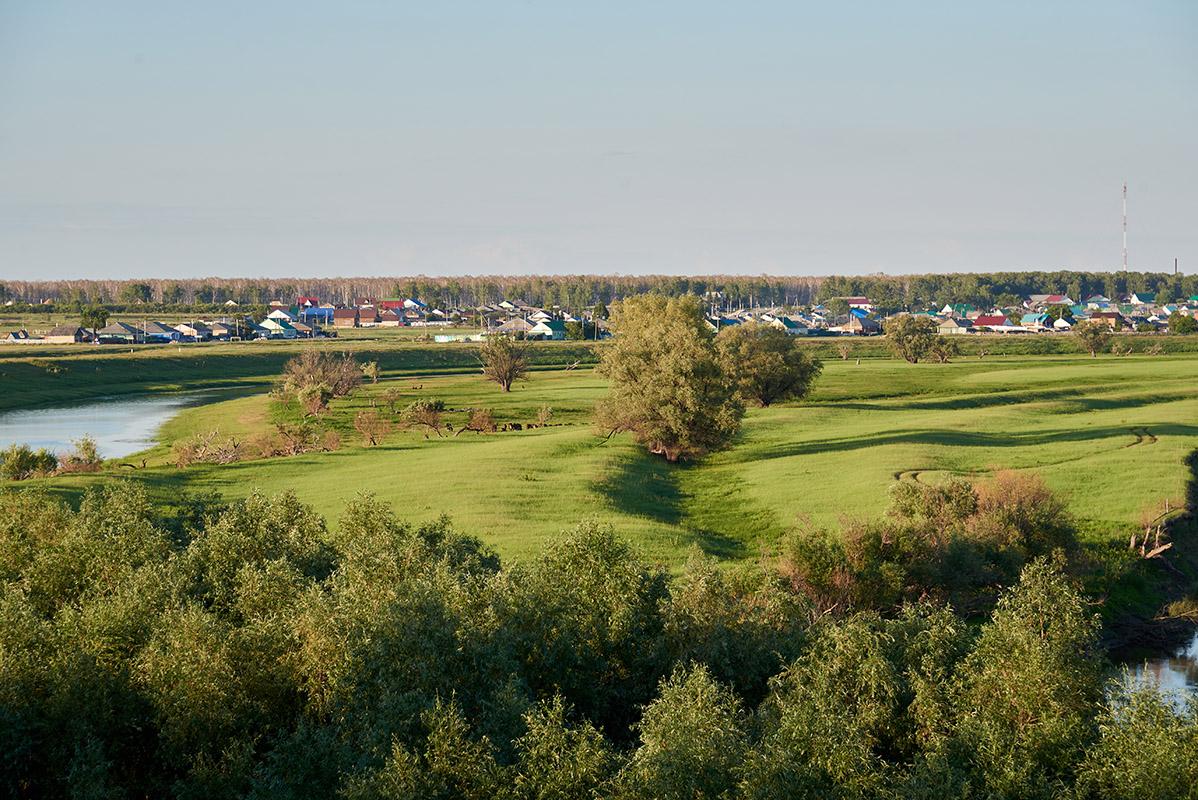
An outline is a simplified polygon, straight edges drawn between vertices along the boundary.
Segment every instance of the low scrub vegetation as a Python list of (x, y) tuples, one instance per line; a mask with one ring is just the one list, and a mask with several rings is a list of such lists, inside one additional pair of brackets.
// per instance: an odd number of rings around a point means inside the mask
[(831, 614), (772, 567), (759, 563), (725, 570), (697, 552), (676, 578), (647, 563), (599, 523), (585, 523), (530, 562), (509, 566), (444, 520), (413, 527), (365, 495), (351, 504), (335, 530), (291, 495), (249, 497), (226, 505), (213, 497), (181, 497), (161, 508), (130, 484), (92, 490), (75, 511), (37, 492), (0, 492), (0, 783), (10, 796), (626, 798), (1185, 797), (1198, 780), (1198, 719), (1150, 691), (1107, 694), (1093, 610), (1054, 557), (1034, 555), (1061, 542), (1058, 534), (1041, 534), (1044, 512), (1030, 506), (1042, 488), (996, 483), (988, 488), (904, 489), (895, 499), (895, 511), (924, 529), (960, 526), (964, 537), (1011, 543), (1023, 564), (1002, 564), (1017, 576), (980, 627), (967, 625), (946, 606), (926, 599)]
[(8, 480), (17, 481), (54, 474), (58, 467), (58, 459), (54, 453), (44, 448), (34, 450), (27, 445), (15, 443), (0, 451), (0, 476)]
[(15, 443), (0, 451), (0, 478), (12, 481), (18, 481), (59, 474), (90, 472), (98, 471), (102, 464), (96, 441), (91, 437), (86, 435), (74, 441), (72, 450), (62, 454), (57, 454), (45, 448), (34, 450), (26, 444)]
[(928, 598), (950, 603), (962, 611), (988, 609), (1000, 587), (1011, 584), (1029, 560), (1055, 552), (1070, 553), (1074, 548), (1074, 532), (1064, 504), (1033, 474), (1002, 470), (990, 478), (974, 484), (955, 478), (941, 485), (929, 485), (913, 480), (899, 480), (893, 485), (889, 512), (878, 520), (849, 520), (839, 534), (818, 530), (795, 530), (782, 540), (782, 572), (824, 612), (896, 608), (904, 602)]

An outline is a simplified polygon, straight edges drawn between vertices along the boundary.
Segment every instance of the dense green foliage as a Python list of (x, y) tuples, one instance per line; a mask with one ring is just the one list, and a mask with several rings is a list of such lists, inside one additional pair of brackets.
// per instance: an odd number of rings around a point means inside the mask
[(1072, 333), (1079, 342), (1082, 348), (1093, 357), (1107, 348), (1111, 342), (1112, 334), (1110, 328), (1104, 324), (1087, 320), (1083, 320), (1075, 324), (1072, 329)]
[(606, 433), (628, 432), (651, 453), (661, 455), (669, 462), (692, 459), (727, 446), (739, 429), (744, 410), (735, 381), (715, 345), (704, 320), (702, 304), (694, 297), (669, 298), (652, 294), (630, 298), (615, 305), (612, 320), (618, 337), (604, 348), (599, 370), (611, 383), (610, 393), (596, 405), (596, 424)]
[(496, 335), (488, 337), (479, 350), (479, 357), (482, 367), (482, 373), (489, 380), (497, 384), (503, 392), (509, 392), (516, 381), (526, 378), (529, 364), (528, 347), (505, 335)]
[(1032, 560), (980, 629), (970, 628), (944, 606), (905, 604), (886, 611), (822, 613), (766, 563), (724, 572), (698, 554), (672, 582), (599, 524), (585, 523), (530, 563), (506, 567), (478, 541), (456, 534), (445, 520), (413, 528), (367, 496), (352, 503), (335, 531), (291, 495), (249, 497), (226, 506), (214, 497), (183, 498), (159, 508), (127, 483), (88, 494), (75, 512), (35, 493), (0, 493), (0, 786), (13, 797), (679, 798), (903, 797), (1184, 797), (1192, 786), (1198, 746), (1195, 718), (1143, 694), (1106, 702), (1094, 614), (1055, 560)]
[(808, 395), (822, 368), (821, 361), (783, 330), (752, 322), (725, 328), (716, 335), (716, 344), (725, 374), (734, 379), (743, 400), (765, 407), (782, 400), (800, 400)]
[(927, 317), (920, 317), (904, 314), (887, 321), (885, 327), (886, 338), (895, 355), (913, 364), (927, 358), (937, 345), (937, 330), (935, 321)]
[(58, 460), (55, 454), (43, 448), (35, 451), (27, 445), (15, 443), (0, 451), (0, 477), (14, 481), (25, 480), (36, 476), (52, 474), (58, 467)]
[(1173, 312), (1168, 319), (1169, 333), (1185, 335), (1198, 333), (1198, 321), (1194, 317), (1185, 315), (1178, 312)]

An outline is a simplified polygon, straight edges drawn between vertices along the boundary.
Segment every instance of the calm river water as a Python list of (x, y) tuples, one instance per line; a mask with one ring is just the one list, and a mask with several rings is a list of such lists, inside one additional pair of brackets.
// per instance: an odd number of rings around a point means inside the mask
[(46, 448), (59, 453), (72, 450), (72, 441), (88, 434), (96, 440), (101, 456), (105, 458), (120, 458), (147, 449), (155, 444), (154, 436), (159, 427), (182, 408), (203, 401), (194, 393), (143, 397), (112, 398), (66, 407), (0, 412), (0, 448), (15, 443), (27, 444), (34, 448)]
[(1186, 645), (1178, 649), (1173, 655), (1153, 657), (1141, 661), (1126, 663), (1127, 668), (1137, 683), (1152, 683), (1159, 686), (1162, 690), (1171, 693), (1198, 692), (1198, 633)]

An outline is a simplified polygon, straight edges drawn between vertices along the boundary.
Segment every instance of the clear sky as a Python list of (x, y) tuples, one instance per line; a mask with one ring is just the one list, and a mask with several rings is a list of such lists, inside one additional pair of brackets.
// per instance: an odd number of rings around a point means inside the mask
[(770, 2), (500, 0), (400, 2), (0, 0), (0, 279), (163, 276), (274, 276), (617, 272), (818, 274), (1044, 268), (1112, 269), (1120, 265), (1120, 185), (1129, 181), (1131, 267), (1198, 271), (1198, 1)]

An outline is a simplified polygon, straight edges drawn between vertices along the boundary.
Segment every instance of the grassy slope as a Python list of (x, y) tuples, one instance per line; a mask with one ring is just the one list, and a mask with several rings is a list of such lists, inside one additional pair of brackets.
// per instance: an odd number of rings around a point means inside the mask
[[(1152, 358), (1062, 357), (972, 359), (947, 365), (909, 365), (891, 360), (829, 362), (811, 403), (751, 411), (737, 446), (696, 466), (672, 467), (640, 453), (625, 437), (603, 443), (587, 425), (590, 404), (604, 391), (602, 379), (588, 370), (540, 372), (506, 396), (471, 373), (392, 379), (337, 405), (331, 422), (347, 434), (341, 452), (178, 471), (164, 466), (135, 473), (158, 492), (217, 490), (234, 497), (256, 488), (269, 492), (290, 489), (332, 520), (358, 491), (373, 491), (413, 520), (448, 513), (462, 530), (482, 536), (506, 556), (525, 557), (540, 550), (549, 539), (589, 514), (608, 520), (652, 556), (676, 565), (692, 542), (730, 559), (753, 557), (787, 527), (810, 524), (834, 526), (841, 517), (882, 513), (894, 478), (936, 480), (947, 474), (980, 475), (997, 467), (1034, 468), (1067, 498), (1088, 542), (1118, 546), (1146, 506), (1183, 495), (1187, 473), (1182, 458), (1198, 446), (1198, 397), (1193, 380), (1198, 358), (1178, 355)], [(538, 430), (426, 440), (418, 433), (396, 433), (377, 449), (362, 448), (351, 427), (352, 416), (387, 388), (401, 388), (406, 402), (417, 397), (438, 397), (453, 407), (493, 406), (500, 421), (532, 422), (541, 403), (555, 408), (555, 426)], [(213, 428), (245, 436), (263, 424), (272, 413), (264, 396), (256, 396), (190, 409), (162, 430), (165, 441)], [(52, 483), (68, 491), (94, 479), (65, 477)], [(164, 461), (165, 447), (150, 456)]]

